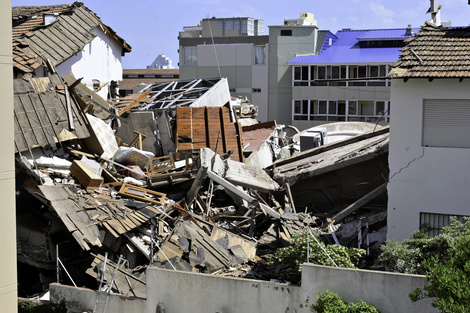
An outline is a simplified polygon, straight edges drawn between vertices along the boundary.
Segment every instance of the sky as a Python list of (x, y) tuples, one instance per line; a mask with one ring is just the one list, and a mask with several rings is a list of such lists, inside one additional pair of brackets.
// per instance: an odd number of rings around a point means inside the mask
[[(109, 26), (132, 46), (132, 51), (122, 58), (123, 68), (127, 69), (138, 68), (145, 68), (162, 52), (172, 60), (173, 66), (177, 67), (178, 59), (178, 34), (186, 26), (197, 26), (203, 18), (214, 17), (251, 17), (265, 21), (265, 35), (269, 32), (268, 25), (282, 25), (285, 18), (298, 18), (301, 12), (312, 12), (320, 30), (329, 30), (334, 33), (343, 28), (361, 29), (404, 28), (411, 24), (414, 28), (423, 25), (431, 16), (426, 13), (430, 6), (430, 0), (309, 0), (269, 0), (238, 0), (234, 1), (218, 0), (96, 0), (81, 0), (84, 4), (98, 15), (103, 23)], [(453, 26), (470, 26), (470, 7), (467, 0), (441, 0), (441, 21), (451, 21)], [(73, 1), (61, 0), (11, 0), (13, 6), (51, 5), (57, 4), (73, 3)]]

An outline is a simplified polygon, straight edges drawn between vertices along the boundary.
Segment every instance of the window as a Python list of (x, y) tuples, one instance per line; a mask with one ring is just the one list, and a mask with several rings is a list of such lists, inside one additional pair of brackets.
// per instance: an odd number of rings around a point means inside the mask
[(184, 65), (197, 65), (197, 47), (184, 47), (183, 49), (183, 53)]
[(229, 91), (231, 93), (235, 93), (236, 92), (236, 88), (230, 88)]
[(260, 93), (261, 92), (261, 88), (253, 88), (252, 91), (254, 93)]
[(280, 35), (283, 36), (292, 36), (292, 30), (281, 30)]
[(357, 101), (349, 101), (348, 108), (348, 115), (357, 115)]
[(423, 232), (429, 236), (438, 236), (441, 232), (443, 227), (450, 225), (450, 217), (455, 217), (458, 221), (463, 222), (463, 217), (465, 216), (459, 215), (450, 215), (446, 214), (428, 213), (420, 212), (420, 219), (419, 230)]
[(423, 146), (440, 147), (453, 147), (470, 148), (470, 123), (470, 100), (466, 99), (445, 100), (435, 99), (424, 99), (423, 104), (423, 125), (422, 142)]
[(254, 21), (252, 20), (248, 20), (247, 23), (247, 35), (254, 35)]
[(233, 30), (234, 28), (233, 20), (226, 20), (225, 23), (225, 29), (228, 30)]
[(319, 102), (319, 109), (318, 114), (322, 115), (326, 115), (327, 113), (327, 101), (322, 100), (320, 101)]
[(224, 28), (224, 21), (218, 21), (218, 30), (223, 30)]
[(257, 24), (257, 35), (264, 35), (264, 21), (259, 21), (258, 19)]
[(383, 101), (377, 101), (376, 104), (376, 113), (375, 115), (381, 116), (385, 114), (385, 102)]
[(247, 35), (248, 33), (247, 28), (248, 30), (247, 26), (247, 22), (249, 21), (245, 20), (242, 20), (241, 23), (241, 35)]
[(360, 115), (374, 116), (374, 101), (360, 101), (359, 104), (359, 109)]
[(294, 86), (308, 86), (309, 68), (308, 66), (295, 66), (294, 69)]
[(240, 21), (238, 20), (234, 20), (233, 23), (233, 29), (235, 30), (239, 30), (240, 28)]
[(337, 113), (337, 102), (335, 101), (328, 101), (328, 114), (331, 115), (336, 115)]
[(294, 100), (294, 114), (293, 119), (296, 120), (308, 120), (309, 100)]
[(264, 65), (265, 63), (265, 46), (255, 46), (254, 49), (254, 64), (257, 65)]
[(318, 74), (317, 78), (320, 79), (326, 79), (326, 67), (324, 66), (318, 66)]

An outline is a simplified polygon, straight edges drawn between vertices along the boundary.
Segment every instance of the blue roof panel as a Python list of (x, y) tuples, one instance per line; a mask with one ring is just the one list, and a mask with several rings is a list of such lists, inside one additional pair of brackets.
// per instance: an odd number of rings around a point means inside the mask
[(401, 47), (385, 48), (359, 48), (359, 37), (361, 41), (370, 40), (376, 40), (380, 39), (384, 40), (405, 39), (410, 36), (404, 36), (405, 28), (401, 29), (365, 30), (341, 30), (336, 33), (337, 40), (331, 47), (322, 51), (319, 55), (297, 56), (287, 62), (289, 64), (311, 64), (313, 63), (330, 64), (372, 63), (392, 63), (398, 60)]

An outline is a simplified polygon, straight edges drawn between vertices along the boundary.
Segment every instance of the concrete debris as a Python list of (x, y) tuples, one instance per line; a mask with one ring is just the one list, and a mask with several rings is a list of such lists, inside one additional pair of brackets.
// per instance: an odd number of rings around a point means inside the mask
[[(18, 261), (31, 267), (46, 270), (53, 282), (57, 254), (79, 284), (96, 288), (107, 253), (105, 281), (109, 283), (116, 272), (111, 289), (126, 296), (145, 297), (145, 268), (149, 265), (175, 270), (208, 273), (216, 275), (262, 279), (277, 279), (278, 271), (268, 266), (269, 257), (279, 248), (290, 245), (293, 236), (309, 227), (326, 238), (333, 236), (342, 244), (372, 248), (372, 233), (379, 230), (386, 216), (379, 215), (365, 224), (363, 215), (377, 214), (377, 210), (368, 209), (382, 203), (387, 166), (381, 160), (386, 159), (388, 131), (383, 129), (298, 153), (297, 130), (290, 126), (277, 125), (275, 121), (242, 127), (240, 121), (244, 117), (255, 118), (257, 110), (244, 99), (230, 99), (226, 79), (177, 82), (148, 85), (141, 93), (122, 102), (108, 103), (69, 74), (65, 80), (55, 77), (69, 92), (71, 110), (75, 112), (74, 129), (60, 126), (75, 136), (58, 136), (60, 129), (43, 127), (42, 141), (34, 141), (30, 132), (39, 132), (35, 128), (18, 135), (16, 162), (17, 167)], [(18, 82), (18, 100), (34, 99), (35, 89)], [(26, 123), (25, 112), (15, 107), (15, 114)], [(357, 221), (354, 227), (339, 227)], [(58, 275), (65, 284), (69, 278)], [(379, 174), (366, 162), (373, 163)], [(117, 262), (121, 254), (125, 261)]]

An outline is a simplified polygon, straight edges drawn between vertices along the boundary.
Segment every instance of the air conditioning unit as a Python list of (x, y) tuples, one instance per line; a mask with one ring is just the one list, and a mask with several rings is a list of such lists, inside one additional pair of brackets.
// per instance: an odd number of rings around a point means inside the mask
[(300, 136), (300, 148), (301, 152), (304, 151), (317, 147), (324, 145), (328, 143), (327, 132), (326, 128), (320, 127), (313, 127), (309, 129), (308, 129), (302, 134)]

